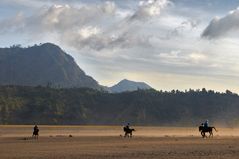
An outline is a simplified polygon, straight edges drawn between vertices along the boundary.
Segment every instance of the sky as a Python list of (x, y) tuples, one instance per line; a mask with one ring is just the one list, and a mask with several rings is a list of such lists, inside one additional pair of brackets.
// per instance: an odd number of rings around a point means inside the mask
[(160, 90), (168, 90), (177, 89), (182, 90), (207, 88), (222, 92), (228, 89), (239, 94), (239, 4), (239, 0), (133, 0), (116, 0), (112, 1), (98, 0), (0, 0), (0, 47), (8, 47), (14, 44), (20, 44), (23, 46), (28, 46), (41, 43), (49, 42), (57, 44), (66, 52), (74, 57), (76, 62), (86, 73), (94, 78), (102, 85), (111, 86), (123, 79), (146, 82), (154, 88)]

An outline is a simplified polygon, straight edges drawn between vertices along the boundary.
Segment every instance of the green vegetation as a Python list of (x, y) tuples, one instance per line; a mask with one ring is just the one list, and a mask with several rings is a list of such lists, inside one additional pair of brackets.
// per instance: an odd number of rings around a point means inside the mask
[(47, 87), (13, 86), (0, 86), (0, 124), (80, 124), (122, 124), (129, 122), (134, 125), (143, 125), (180, 126), (195, 126), (207, 119), (213, 124), (221, 124), (233, 126), (238, 124), (239, 104), (239, 96), (229, 91), (225, 93), (220, 93), (204, 89), (200, 90), (191, 90), (183, 92), (177, 91), (166, 92), (153, 90), (140, 90), (132, 92), (128, 92), (113, 94), (108, 93), (86, 88), (77, 88), (59, 89)]

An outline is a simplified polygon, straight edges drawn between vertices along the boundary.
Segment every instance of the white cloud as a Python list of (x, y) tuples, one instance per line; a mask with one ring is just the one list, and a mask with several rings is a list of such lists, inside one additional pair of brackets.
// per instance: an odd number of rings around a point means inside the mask
[(96, 35), (100, 33), (100, 29), (97, 27), (88, 26), (86, 27), (81, 28), (78, 32), (79, 36), (80, 36), (84, 39), (86, 39)]
[(139, 2), (139, 6), (135, 12), (132, 16), (131, 19), (144, 20), (149, 18), (152, 17), (160, 15), (162, 9), (163, 9), (171, 3), (167, 0), (148, 0), (146, 1), (141, 1)]
[(202, 34), (201, 36), (205, 38), (212, 39), (216, 39), (227, 35), (228, 34), (232, 32), (239, 31), (239, 9), (237, 8), (238, 9), (229, 12), (226, 16), (221, 18), (217, 17), (215, 17), (205, 29)]
[[(149, 36), (140, 33), (141, 28), (141, 24), (129, 23), (129, 16), (119, 16), (123, 11), (117, 8), (116, 3), (107, 1), (97, 5), (93, 4), (87, 5), (82, 4), (81, 6), (76, 7), (65, 4), (63, 5), (53, 5), (50, 7), (43, 7), (33, 15), (29, 16), (25, 16), (21, 14), (9, 19), (0, 22), (0, 25), (2, 29), (0, 32), (3, 34), (12, 31), (25, 33), (39, 38), (53, 35), (58, 37), (62, 43), (66, 43), (71, 47), (75, 47), (76, 49), (80, 49), (84, 47), (97, 50), (106, 49), (133, 47), (137, 45), (146, 46), (150, 46), (149, 41)], [(139, 10), (146, 9), (150, 6), (154, 6), (159, 7), (160, 5), (164, 6), (166, 2), (165, 0), (158, 0), (156, 1), (146, 1), (141, 7), (137, 8), (136, 13), (138, 14)], [(130, 15), (127, 10), (125, 15)]]
[(102, 15), (98, 12), (102, 12), (98, 9), (94, 8), (89, 8), (83, 7), (79, 9), (77, 8), (71, 7), (68, 5), (54, 5), (49, 8), (42, 7), (40, 10), (36, 11), (37, 12), (33, 15), (29, 16), (24, 16), (22, 15), (20, 20), (15, 20), (18, 16), (14, 18), (7, 19), (1, 22), (0, 23), (1, 28), (8, 32), (9, 29), (13, 29), (17, 32), (19, 32), (19, 30), (23, 30), (26, 33), (33, 32), (36, 34), (40, 31), (41, 33), (55, 31), (63, 31), (71, 28), (77, 26), (82, 26), (83, 23), (88, 23), (92, 20), (95, 20), (95, 14), (98, 15)]
[(104, 12), (110, 14), (114, 14), (116, 11), (116, 4), (113, 2), (107, 1), (106, 0), (105, 5), (101, 6), (101, 7), (103, 11)]
[(62, 42), (64, 42), (71, 46), (72, 46), (79, 50), (83, 48), (84, 47), (88, 47), (86, 48), (91, 49), (99, 51), (104, 49), (111, 50), (118, 49), (131, 48), (137, 46), (145, 47), (150, 45), (147, 37), (144, 37), (140, 35), (135, 34), (135, 30), (131, 32), (129, 31), (121, 31), (117, 32), (111, 31), (113, 32), (107, 32), (99, 29), (96, 27), (88, 26), (85, 28), (80, 29), (77, 33), (73, 30), (66, 31), (62, 36)]
[(192, 62), (196, 63), (200, 63), (206, 61), (207, 59), (207, 58), (204, 54), (200, 53), (198, 53), (194, 52), (194, 53), (189, 54), (189, 58)]

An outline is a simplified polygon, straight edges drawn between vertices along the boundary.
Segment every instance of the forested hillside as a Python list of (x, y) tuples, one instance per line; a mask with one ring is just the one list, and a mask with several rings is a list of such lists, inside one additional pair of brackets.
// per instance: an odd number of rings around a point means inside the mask
[(173, 126), (195, 126), (208, 118), (211, 124), (219, 124), (229, 126), (237, 126), (239, 123), (239, 96), (229, 91), (225, 93), (220, 93), (204, 89), (195, 91), (196, 90), (190, 90), (185, 92), (175, 91), (167, 92), (151, 90), (139, 90), (132, 92), (128, 92), (113, 94), (108, 93), (86, 88), (80, 88), (58, 89), (46, 87), (6, 86), (0, 86), (0, 124), (85, 124), (124, 124), (125, 122), (129, 122), (133, 125), (150, 125)]

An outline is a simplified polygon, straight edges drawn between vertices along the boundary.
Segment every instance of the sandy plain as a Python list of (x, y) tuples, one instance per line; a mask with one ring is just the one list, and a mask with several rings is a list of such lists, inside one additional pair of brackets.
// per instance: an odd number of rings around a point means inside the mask
[[(48, 126), (40, 125), (40, 135), (39, 140), (31, 140), (32, 128), (34, 126), (0, 126), (0, 159), (200, 159), (208, 158), (211, 159), (239, 159), (239, 128), (217, 128), (219, 132), (214, 132), (214, 138), (202, 139), (198, 131), (197, 127), (193, 128), (171, 127), (134, 127), (136, 131), (133, 138), (123, 138), (122, 126)], [(74, 137), (69, 137), (70, 134)]]

